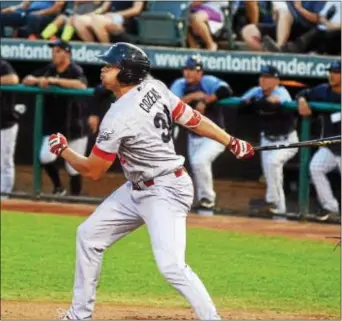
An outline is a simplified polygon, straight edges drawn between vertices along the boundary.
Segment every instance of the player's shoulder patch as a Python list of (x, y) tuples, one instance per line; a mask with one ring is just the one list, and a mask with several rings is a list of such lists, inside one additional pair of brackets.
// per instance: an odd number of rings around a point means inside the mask
[(114, 129), (101, 129), (97, 137), (96, 142), (98, 144), (104, 141), (108, 141), (113, 137), (114, 133)]

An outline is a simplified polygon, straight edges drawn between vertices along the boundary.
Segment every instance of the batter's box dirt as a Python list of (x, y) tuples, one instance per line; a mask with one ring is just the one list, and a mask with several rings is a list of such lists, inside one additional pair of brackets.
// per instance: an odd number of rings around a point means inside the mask
[[(282, 221), (276, 221), (253, 218), (241, 217), (235, 217), (215, 215), (210, 217), (200, 216), (191, 213), (188, 218), (188, 226), (224, 230), (267, 235), (283, 236), (300, 239), (309, 239), (325, 241), (336, 243), (336, 240), (327, 237), (340, 236), (340, 225), (327, 225), (304, 222)], [(47, 213), (55, 213), (61, 215), (66, 215), (89, 216), (95, 208), (95, 205), (70, 204), (51, 202), (39, 202), (13, 199), (1, 202), (1, 210), (5, 210), (25, 212), (30, 212), (46, 214)]]
[[(161, 308), (141, 306), (134, 306), (106, 304), (97, 304), (94, 319), (101, 320), (195, 320), (195, 316), (189, 308)], [(67, 309), (68, 305), (64, 303), (48, 302), (35, 302), (13, 301), (1, 301), (1, 320), (57, 320), (60, 309)], [(226, 309), (218, 309), (224, 319), (235, 320), (323, 320), (332, 319), (331, 315), (315, 314), (295, 314), (281, 313), (273, 311), (237, 311)]]

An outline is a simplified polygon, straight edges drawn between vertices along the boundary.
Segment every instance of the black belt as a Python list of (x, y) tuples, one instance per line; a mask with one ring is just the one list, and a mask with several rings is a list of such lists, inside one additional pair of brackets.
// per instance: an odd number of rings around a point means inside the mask
[[(152, 179), (150, 180), (145, 181), (138, 183), (140, 184), (131, 182), (133, 183), (132, 184), (133, 190), (142, 190), (142, 188), (138, 185), (141, 184), (142, 184), (146, 186), (147, 187), (153, 186), (155, 183), (154, 179)], [(177, 177), (179, 177), (186, 173), (186, 169), (183, 167), (177, 169), (172, 173)]]

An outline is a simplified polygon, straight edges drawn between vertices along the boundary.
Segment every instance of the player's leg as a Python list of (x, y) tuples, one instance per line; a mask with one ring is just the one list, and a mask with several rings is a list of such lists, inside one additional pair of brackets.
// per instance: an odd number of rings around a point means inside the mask
[[(67, 161), (65, 165), (66, 170), (70, 176), (70, 194), (73, 195), (80, 195), (82, 187), (82, 179), (78, 172), (72, 167), (70, 165)], [(70, 140), (69, 145), (74, 151), (82, 155), (85, 155), (87, 146), (88, 138), (89, 137), (85, 136), (80, 138)]]
[(183, 295), (193, 308), (201, 320), (211, 320), (220, 319), (216, 311), (216, 309), (205, 287), (199, 278), (185, 262), (186, 238), (186, 217), (192, 202), (193, 196), (193, 189), (191, 179), (187, 174), (176, 179), (172, 179), (163, 186), (156, 185), (144, 191), (137, 191), (135, 197), (140, 204), (139, 211), (147, 226), (151, 241), (154, 256), (158, 267), (161, 273), (172, 286)]
[(333, 212), (338, 212), (338, 202), (334, 196), (328, 179), (326, 174), (331, 171), (338, 166), (335, 155), (326, 147), (322, 147), (315, 153), (310, 163), (310, 172), (313, 184), (315, 187), (319, 202), (323, 209)]
[(206, 201), (202, 203), (208, 204), (208, 207), (213, 207), (215, 203), (216, 193), (215, 193), (213, 184), (212, 165), (213, 161), (225, 150), (225, 146), (211, 139), (204, 137), (198, 137), (194, 138), (198, 141), (196, 150), (192, 154), (190, 160), (191, 165), (195, 182), (196, 192), (197, 196), (201, 203), (201, 199)]
[[(265, 175), (267, 186), (267, 193), (270, 200), (275, 204), (277, 208), (275, 210), (276, 212), (281, 214), (286, 213), (286, 204), (285, 195), (283, 187), (283, 167), (285, 163), (293, 157), (299, 151), (295, 147), (294, 149), (290, 149), (274, 150), (269, 152), (264, 167), (265, 171)], [(293, 143), (298, 141), (298, 137), (296, 132), (292, 132), (286, 141), (281, 141), (276, 143)]]
[[(0, 175), (1, 183), (1, 193), (8, 193), (12, 192), (14, 184), (15, 178), (15, 169), (14, 160), (15, 148), (17, 139), (18, 127), (18, 123), (8, 128), (1, 130), (1, 152), (0, 156), (1, 160), (1, 170), (0, 168), (1, 176)], [(1, 199), (5, 199), (8, 197), (2, 196)]]
[(73, 298), (71, 307), (67, 312), (67, 316), (71, 319), (87, 319), (91, 318), (95, 303), (96, 289), (99, 279), (104, 252), (107, 248), (117, 241), (143, 224), (142, 220), (136, 213), (131, 197), (131, 184), (127, 182), (102, 202), (91, 216), (77, 228), (75, 277)]
[(67, 192), (63, 189), (59, 174), (59, 171), (57, 166), (55, 163), (57, 157), (55, 154), (51, 153), (49, 149), (48, 142), (49, 136), (44, 136), (42, 142), (40, 153), (40, 161), (43, 166), (53, 185), (53, 194), (59, 195), (63, 195)]

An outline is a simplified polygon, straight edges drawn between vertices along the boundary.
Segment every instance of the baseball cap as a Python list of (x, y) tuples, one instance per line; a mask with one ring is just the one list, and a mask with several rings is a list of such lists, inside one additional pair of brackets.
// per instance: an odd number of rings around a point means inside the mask
[(72, 46), (67, 42), (62, 40), (57, 40), (51, 43), (49, 43), (49, 47), (57, 47), (61, 48), (66, 51), (68, 52), (72, 52), (71, 51)]
[(278, 69), (275, 67), (270, 65), (266, 65), (261, 67), (260, 74), (262, 76), (267, 76), (271, 77), (278, 78), (280, 77), (280, 73)]
[(184, 66), (184, 69), (191, 69), (198, 70), (203, 70), (203, 64), (200, 57), (198, 56), (192, 56), (188, 58)]
[(336, 60), (335, 62), (334, 60), (326, 70), (329, 71), (341, 73), (341, 62), (340, 60)]

